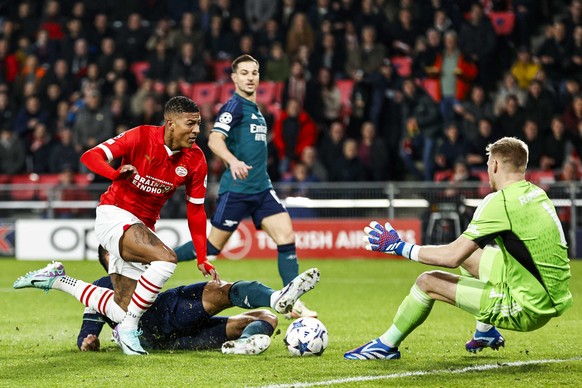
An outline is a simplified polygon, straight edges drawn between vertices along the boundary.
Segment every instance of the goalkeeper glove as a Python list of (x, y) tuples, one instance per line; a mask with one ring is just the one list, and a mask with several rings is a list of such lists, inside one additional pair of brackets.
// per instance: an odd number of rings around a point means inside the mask
[(411, 244), (403, 241), (393, 227), (387, 222), (384, 227), (376, 221), (372, 221), (369, 226), (364, 227), (364, 232), (367, 236), (364, 236), (365, 248), (367, 250), (399, 255), (418, 262), (418, 253), (419, 247), (414, 244)]

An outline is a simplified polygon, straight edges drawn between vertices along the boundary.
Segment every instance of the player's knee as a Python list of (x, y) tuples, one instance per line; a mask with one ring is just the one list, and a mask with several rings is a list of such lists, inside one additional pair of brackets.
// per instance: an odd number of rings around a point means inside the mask
[(437, 271), (428, 271), (419, 275), (416, 280), (416, 284), (422, 291), (426, 292), (431, 290), (433, 283), (435, 279), (435, 272)]
[(277, 327), (278, 323), (278, 319), (276, 315), (270, 311), (266, 310), (257, 310), (258, 313), (256, 317), (256, 320), (260, 320), (265, 321), (270, 324), (273, 328), (274, 329)]
[(176, 254), (173, 250), (163, 249), (161, 254), (158, 257), (158, 261), (163, 261), (175, 264), (179, 263), (178, 262), (177, 256)]

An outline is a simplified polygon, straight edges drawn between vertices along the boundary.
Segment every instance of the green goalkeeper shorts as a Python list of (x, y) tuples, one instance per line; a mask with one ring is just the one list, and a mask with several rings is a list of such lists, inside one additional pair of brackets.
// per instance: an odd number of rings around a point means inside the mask
[[(511, 291), (511, 284), (507, 283), (503, 252), (497, 248), (487, 247), (483, 250), (479, 266), (479, 279), (472, 277), (460, 276), (457, 288), (455, 303), (458, 307), (472, 314), (479, 321), (491, 324), (499, 328), (520, 331), (532, 331), (544, 326), (554, 315), (541, 315), (534, 313), (525, 306), (521, 306), (514, 298)], [(552, 302), (547, 294), (544, 300), (539, 301), (540, 310), (552, 310)]]

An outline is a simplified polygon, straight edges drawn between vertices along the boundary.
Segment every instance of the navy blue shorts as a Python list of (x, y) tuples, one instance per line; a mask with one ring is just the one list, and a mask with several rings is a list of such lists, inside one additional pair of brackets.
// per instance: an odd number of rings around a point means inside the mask
[(269, 216), (287, 211), (273, 189), (269, 189), (257, 194), (244, 194), (231, 192), (227, 192), (218, 196), (216, 211), (211, 221), (212, 225), (221, 230), (233, 232), (244, 218), (250, 216), (256, 228), (261, 230), (261, 224), (263, 219)]
[(159, 294), (157, 298), (149, 309), (145, 312), (140, 321), (140, 325), (143, 332), (141, 339), (144, 347), (152, 349), (195, 350), (214, 349), (218, 348), (227, 340), (226, 331), (226, 325), (228, 317), (211, 316), (204, 310), (202, 302), (202, 295), (206, 282), (193, 284), (170, 289)]

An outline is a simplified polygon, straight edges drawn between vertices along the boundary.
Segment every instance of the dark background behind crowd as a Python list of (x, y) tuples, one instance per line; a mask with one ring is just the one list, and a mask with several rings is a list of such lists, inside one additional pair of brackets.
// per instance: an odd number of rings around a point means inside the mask
[(177, 94), (189, 94), (200, 104), (204, 122), (199, 144), (208, 156), (210, 180), (216, 180), (223, 166), (207, 149), (205, 142), (220, 103), (233, 89), (228, 77), (230, 60), (248, 52), (260, 61), (262, 86), (275, 94), (266, 100), (259, 99), (270, 127), (270, 173), (273, 181), (306, 182), (329, 181), (382, 181), (455, 179), (454, 167), (460, 162), (471, 172), (483, 171), (486, 161), (484, 146), (502, 136), (519, 136), (530, 146), (530, 167), (562, 179), (564, 166), (576, 170), (570, 179), (578, 180), (582, 145), (582, 1), (518, 0), (281, 0), (122, 0), (82, 1), (66, 0), (26, 1), (0, 0), (0, 174), (80, 172), (79, 157), (83, 151), (138, 124), (162, 125), (163, 102)]

